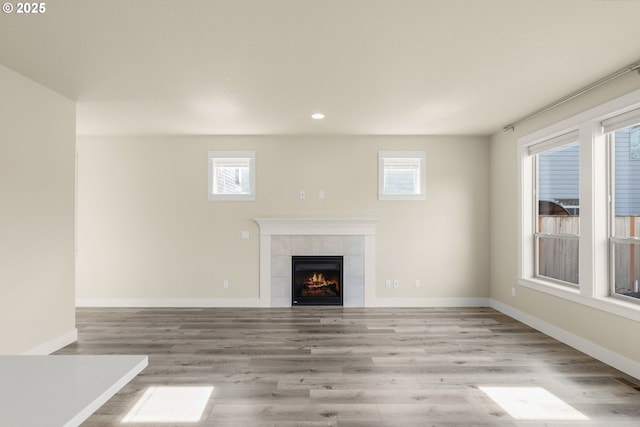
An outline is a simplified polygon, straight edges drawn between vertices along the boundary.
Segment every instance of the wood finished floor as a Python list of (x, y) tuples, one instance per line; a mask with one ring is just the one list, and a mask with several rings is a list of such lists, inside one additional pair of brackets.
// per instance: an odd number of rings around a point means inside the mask
[[(356, 309), (332, 307), (297, 307), (288, 309), (215, 308), (199, 309), (81, 309), (77, 310), (78, 342), (62, 349), (56, 354), (149, 354), (149, 366), (86, 421), (82, 426), (149, 425), (145, 424), (121, 424), (121, 420), (147, 387), (155, 385), (214, 385), (214, 390), (200, 423), (162, 425), (218, 426), (223, 427), (289, 426), (390, 427), (439, 426), (640, 426), (640, 382), (489, 308)], [(483, 393), (478, 386), (536, 386), (543, 387), (588, 417), (590, 421), (515, 420)]]

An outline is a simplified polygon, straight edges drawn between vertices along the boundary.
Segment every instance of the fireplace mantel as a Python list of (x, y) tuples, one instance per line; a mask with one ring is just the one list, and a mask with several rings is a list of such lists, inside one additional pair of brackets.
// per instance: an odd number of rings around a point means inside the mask
[(320, 218), (282, 217), (270, 217), (266, 218), (254, 218), (260, 229), (260, 307), (272, 307), (271, 295), (272, 287), (272, 236), (361, 236), (364, 240), (364, 293), (362, 305), (367, 306), (375, 297), (375, 238), (376, 226), (379, 220), (374, 218)]
[(375, 227), (379, 220), (370, 218), (255, 218), (254, 220), (260, 225), (260, 235), (375, 235)]

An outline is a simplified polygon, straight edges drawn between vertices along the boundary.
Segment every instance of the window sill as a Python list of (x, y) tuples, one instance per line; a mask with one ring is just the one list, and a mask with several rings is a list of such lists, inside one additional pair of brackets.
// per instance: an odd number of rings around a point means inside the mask
[(603, 311), (618, 316), (636, 321), (640, 321), (640, 300), (638, 304), (621, 300), (617, 298), (607, 296), (605, 297), (591, 297), (580, 294), (578, 289), (560, 285), (533, 278), (518, 278), (518, 284), (522, 286), (579, 304)]
[(423, 194), (399, 195), (387, 194), (378, 194), (378, 201), (425, 201), (427, 197)]
[(209, 194), (208, 197), (208, 201), (255, 201), (256, 198), (255, 195), (215, 195)]

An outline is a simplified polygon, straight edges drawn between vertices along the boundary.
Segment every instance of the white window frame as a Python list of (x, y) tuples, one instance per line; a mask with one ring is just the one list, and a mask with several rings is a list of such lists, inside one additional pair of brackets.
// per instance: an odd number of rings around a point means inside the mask
[(636, 247), (640, 250), (640, 238), (628, 236), (619, 236), (615, 234), (615, 205), (616, 201), (615, 192), (615, 159), (614, 134), (615, 132), (640, 123), (640, 109), (636, 109), (619, 115), (603, 121), (603, 131), (607, 139), (607, 148), (609, 156), (609, 198), (610, 202), (609, 207), (610, 212), (609, 231), (609, 245), (610, 267), (609, 277), (610, 293), (611, 297), (637, 304), (640, 304), (640, 300), (636, 298), (626, 296), (616, 293), (615, 272), (615, 244), (637, 245)]
[(539, 159), (538, 155), (557, 148), (562, 147), (578, 142), (579, 138), (579, 132), (574, 131), (561, 135), (542, 141), (534, 143), (528, 146), (529, 154), (534, 158), (530, 159), (533, 163), (532, 167), (533, 171), (532, 187), (532, 204), (534, 211), (531, 224), (533, 234), (534, 246), (534, 277), (543, 281), (553, 283), (564, 286), (576, 287), (580, 285), (541, 275), (539, 271), (540, 263), (539, 254), (542, 238), (551, 238), (571, 240), (580, 240), (580, 234), (563, 234), (542, 232), (537, 226), (538, 216), (538, 205), (539, 195), (535, 193), (539, 191)]
[[(208, 201), (255, 201), (256, 195), (255, 151), (208, 151)], [(249, 193), (239, 194), (225, 194), (215, 193), (214, 179), (216, 166), (214, 161), (218, 159), (242, 159), (248, 161), (249, 167)]]
[[(383, 201), (421, 201), (426, 200), (426, 172), (425, 167), (426, 159), (426, 155), (424, 151), (378, 151), (378, 200)], [(385, 192), (385, 183), (384, 179), (385, 171), (385, 162), (394, 160), (395, 159), (416, 159), (418, 162), (418, 176), (416, 180), (418, 191), (412, 194), (401, 194)]]
[[(611, 204), (609, 189), (609, 157), (608, 146), (602, 123), (610, 118), (640, 107), (640, 89), (522, 137), (518, 139), (518, 197), (519, 201), (518, 224), (518, 284), (542, 292), (640, 322), (640, 304), (623, 300), (610, 295), (609, 250), (609, 236)], [(531, 152), (530, 147), (571, 132), (578, 132), (580, 144), (580, 232), (579, 255), (579, 287), (564, 286), (536, 276), (536, 267), (533, 223), (536, 213), (533, 194), (534, 184), (534, 156)]]

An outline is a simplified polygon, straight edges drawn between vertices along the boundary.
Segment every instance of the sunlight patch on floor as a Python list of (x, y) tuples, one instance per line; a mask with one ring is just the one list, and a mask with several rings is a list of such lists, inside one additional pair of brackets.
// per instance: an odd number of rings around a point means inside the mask
[(213, 390), (213, 386), (187, 386), (183, 387), (173, 386), (152, 386), (147, 389), (143, 395), (136, 403), (123, 419), (122, 423), (131, 423), (152, 422), (156, 423), (171, 422), (199, 422)]
[(478, 387), (514, 418), (520, 420), (589, 420), (589, 418), (566, 403), (542, 387)]

